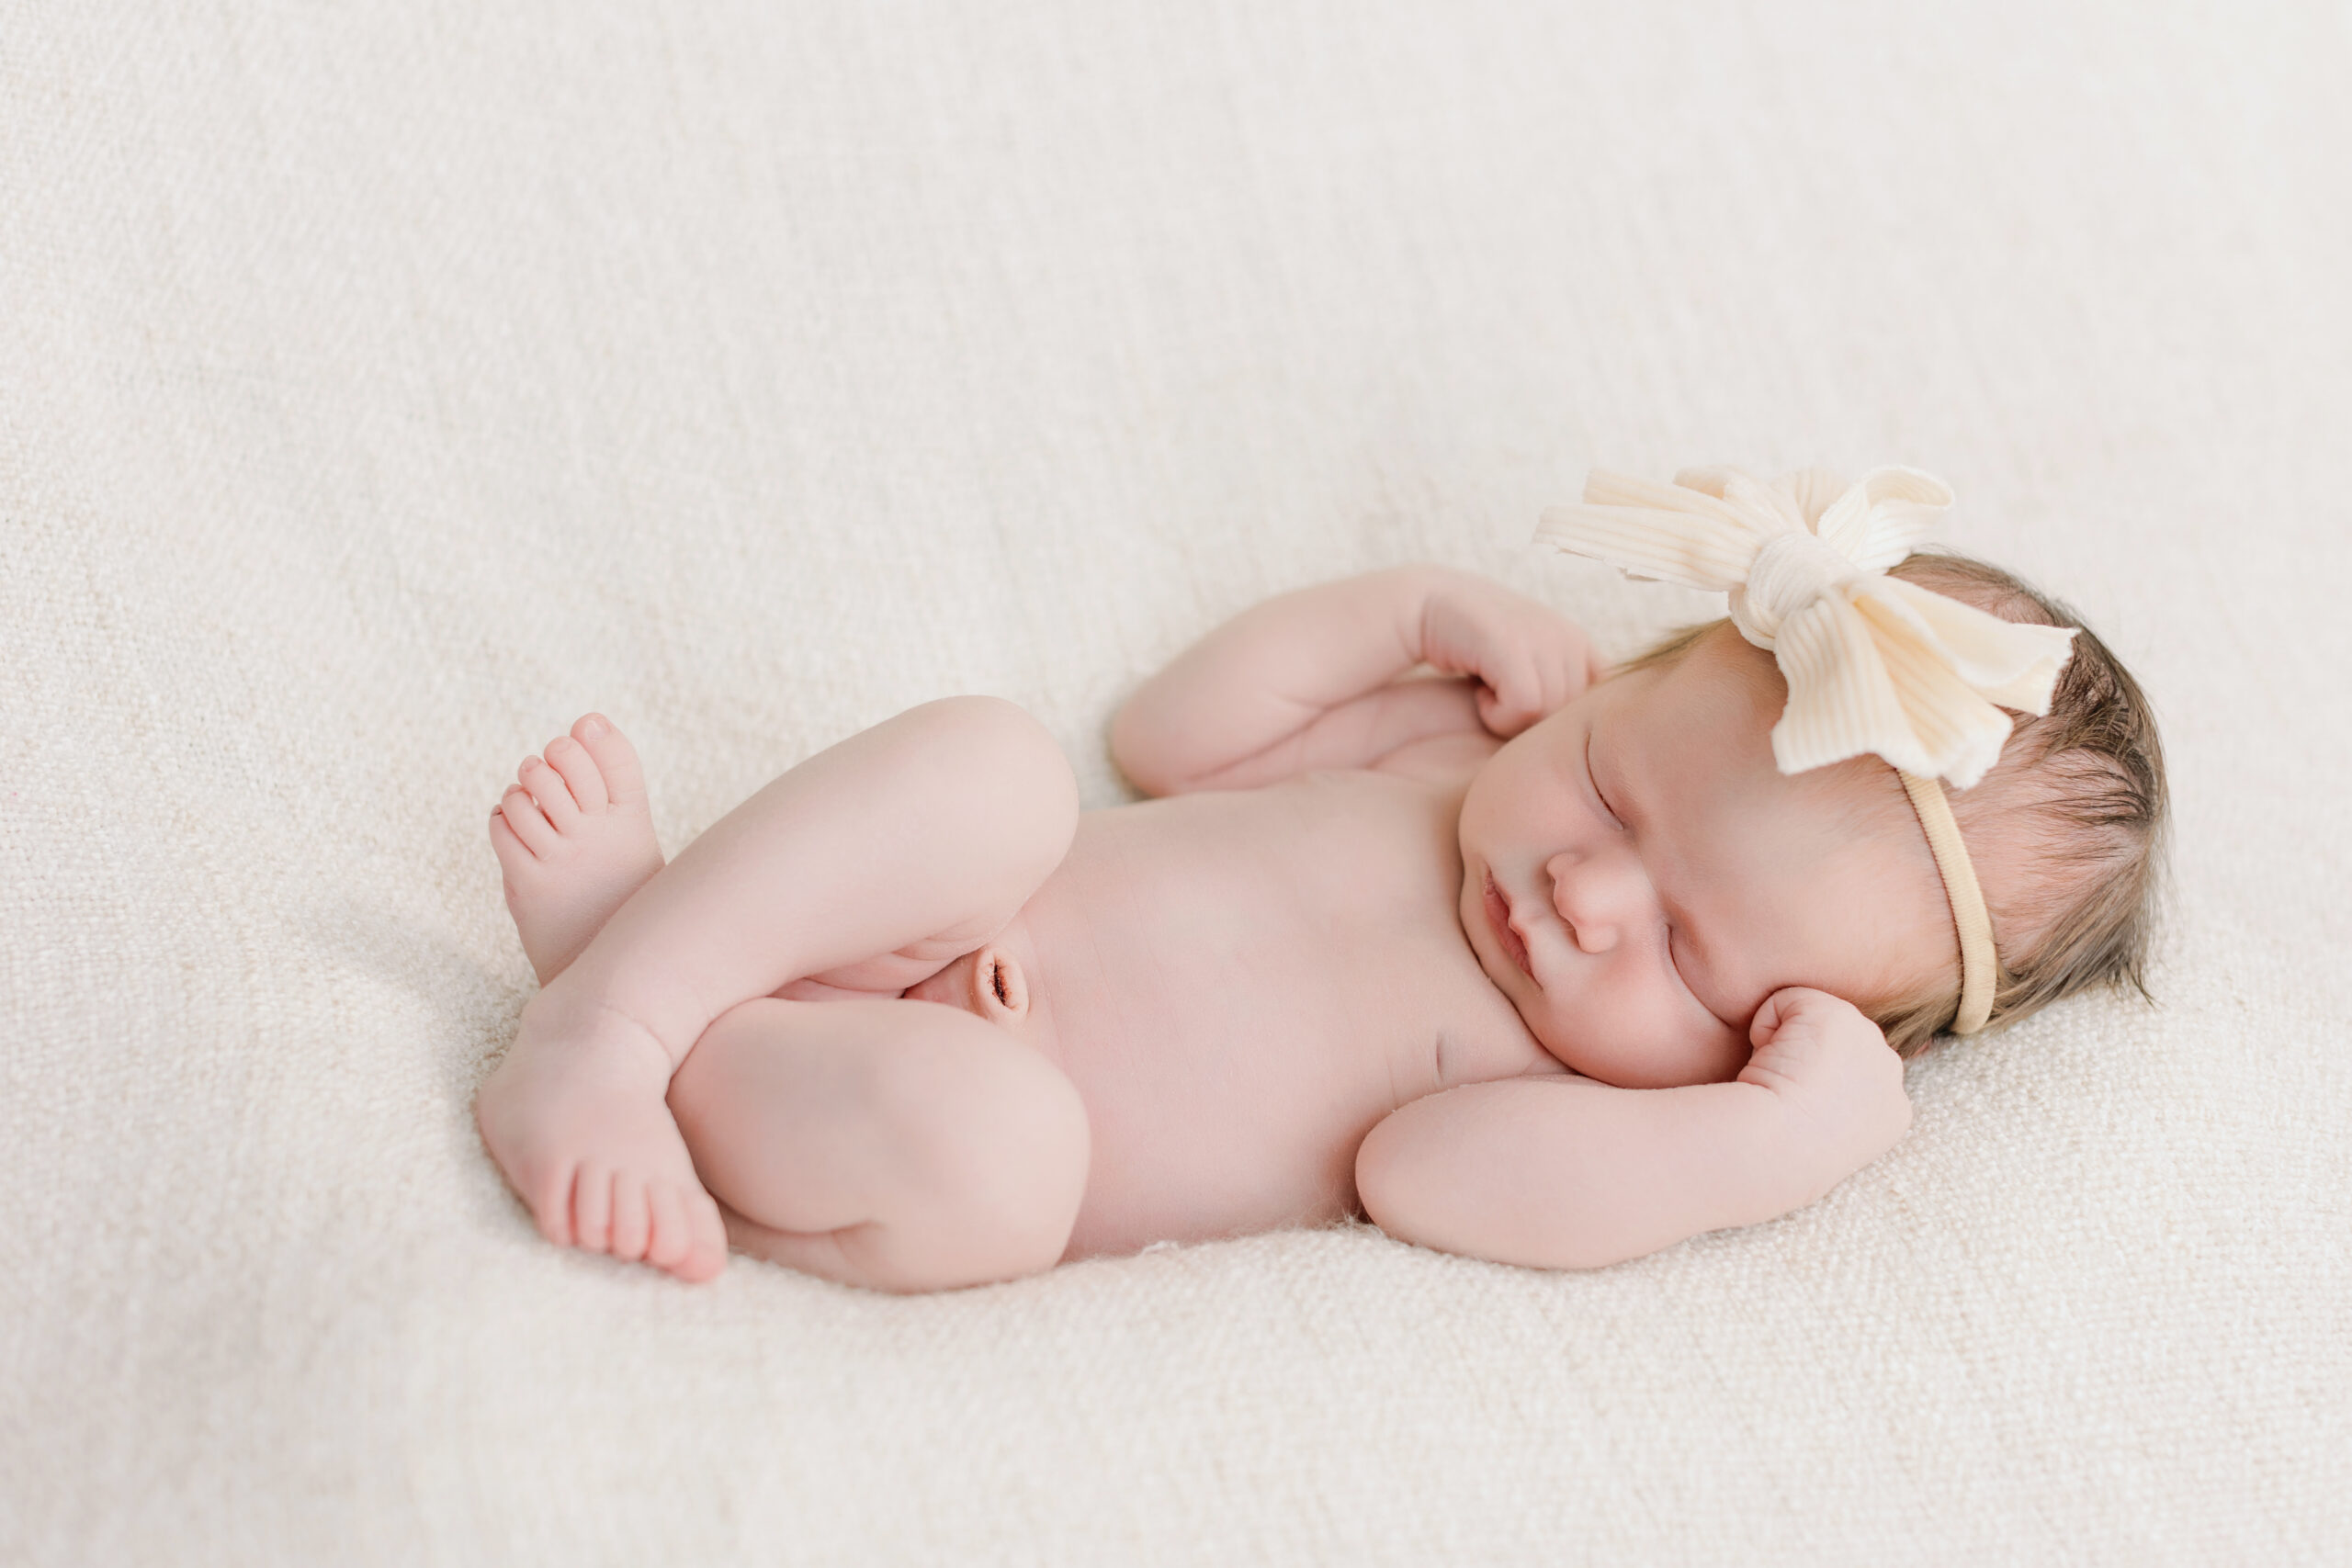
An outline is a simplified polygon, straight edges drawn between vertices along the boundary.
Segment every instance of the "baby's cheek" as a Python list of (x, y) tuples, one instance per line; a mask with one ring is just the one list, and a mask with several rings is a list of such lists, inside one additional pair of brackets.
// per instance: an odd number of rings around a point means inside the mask
[(1695, 1033), (1690, 1025), (1684, 1022), (1671, 1038), (1672, 1043), (1653, 1053), (1650, 1067), (1655, 1081), (1639, 1087), (1667, 1088), (1730, 1081), (1744, 1068), (1751, 1054), (1744, 1036), (1715, 1021), (1711, 1027), (1702, 1026)]
[(1607, 1010), (1587, 1007), (1573, 1020), (1562, 1019), (1538, 1034), (1547, 1050), (1571, 1070), (1604, 1083), (1626, 1089), (1665, 1089), (1723, 1081), (1736, 1077), (1749, 1057), (1745, 1041), (1724, 1029), (1695, 1030), (1689, 1020), (1645, 1009)]
[(1607, 1083), (1621, 1084), (1627, 1065), (1622, 1041), (1604, 1027), (1596, 1029), (1591, 1017), (1562, 1018), (1557, 1009), (1532, 1027), (1546, 1051), (1572, 1072)]

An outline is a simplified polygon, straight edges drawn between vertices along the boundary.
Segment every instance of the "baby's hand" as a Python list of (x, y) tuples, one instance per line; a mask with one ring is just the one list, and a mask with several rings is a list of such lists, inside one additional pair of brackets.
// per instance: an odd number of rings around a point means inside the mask
[(1492, 734), (1509, 739), (1566, 705), (1599, 678), (1601, 667), (1581, 630), (1547, 606), (1471, 574), (1446, 571), (1428, 593), (1421, 618), (1421, 660), (1444, 674), (1475, 676), (1482, 684), (1476, 702), (1481, 722)]
[(1754, 1054), (1738, 1079), (1771, 1089), (1792, 1110), (1804, 1156), (1823, 1192), (1899, 1143), (1911, 1122), (1912, 1108), (1905, 1091), (1903, 1062), (1886, 1043), (1882, 1031), (1851, 1004), (1827, 993), (1805, 987), (1787, 987), (1765, 999), (1749, 1030)]

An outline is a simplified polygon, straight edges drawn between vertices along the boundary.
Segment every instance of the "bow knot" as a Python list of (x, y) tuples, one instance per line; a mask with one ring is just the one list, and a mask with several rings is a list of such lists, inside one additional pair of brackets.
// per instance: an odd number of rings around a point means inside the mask
[(2070, 649), (2073, 629), (2011, 622), (1885, 574), (1916, 547), (1953, 497), (1942, 481), (1912, 468), (1878, 468), (1849, 485), (1817, 468), (1767, 483), (1734, 469), (1690, 470), (1668, 485), (1595, 470), (1580, 504), (1548, 510), (1536, 538), (1641, 576), (1730, 594), (1733, 620), (1750, 643), (1772, 651), (1790, 691), (1786, 708), (1771, 732), (1779, 769), (1791, 774), (1869, 752), (1906, 772), (1968, 787), (1996, 761), (2012, 726), (2004, 707), (2043, 715)]
[(1771, 649), (1783, 625), (1804, 612), (1825, 595), (1835, 592), (1862, 575), (1849, 558), (1810, 532), (1801, 530), (1774, 534), (1759, 547), (1745, 581), (1730, 589), (1731, 616), (1744, 636), (1759, 648)]

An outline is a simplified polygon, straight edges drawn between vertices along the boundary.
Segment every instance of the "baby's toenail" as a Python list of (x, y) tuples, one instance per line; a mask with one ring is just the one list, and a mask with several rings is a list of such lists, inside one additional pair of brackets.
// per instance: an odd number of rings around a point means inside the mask
[(581, 733), (583, 738), (593, 739), (603, 735), (607, 728), (605, 721), (600, 716), (592, 715), (583, 719), (581, 726)]

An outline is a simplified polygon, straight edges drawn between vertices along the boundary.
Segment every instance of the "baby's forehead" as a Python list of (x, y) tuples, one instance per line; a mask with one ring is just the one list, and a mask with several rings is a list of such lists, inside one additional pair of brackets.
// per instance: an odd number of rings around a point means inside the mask
[(1634, 668), (1625, 678), (1667, 692), (1684, 705), (1712, 710), (1724, 721), (1768, 729), (1786, 705), (1787, 687), (1771, 653), (1748, 642), (1728, 620), (1710, 626), (1667, 657)]
[[(1623, 794), (1662, 901), (1682, 916), (1694, 942), (1705, 948), (1728, 1007), (1752, 1007), (1777, 987), (1803, 983), (1852, 997), (1901, 988), (1939, 953), (1946, 916), (1933, 862), (1893, 769), (1868, 756), (1792, 775), (1781, 773), (1771, 752), (1770, 731), (1785, 696), (1769, 658), (1734, 635), (1731, 648), (1702, 641), (1671, 667), (1634, 672), (1594, 726), (1596, 781)], [(1747, 653), (1763, 660), (1770, 679), (1760, 679)]]
[(1774, 757), (1771, 733), (1786, 707), (1787, 689), (1771, 654), (1750, 644), (1726, 621), (1704, 634), (1671, 660), (1623, 676), (1628, 721), (1612, 749), (1660, 753), (1675, 773), (1697, 781), (1717, 779), (1724, 788), (1690, 791), (1685, 804), (1693, 810), (1747, 814), (1768, 807), (1835, 838), (1883, 831), (1907, 811), (1897, 773), (1875, 756), (1860, 756), (1792, 774), (1781, 773)]

